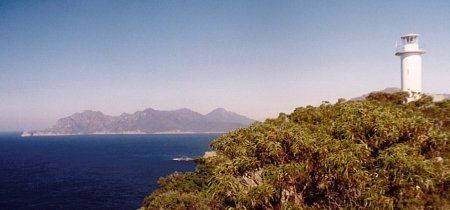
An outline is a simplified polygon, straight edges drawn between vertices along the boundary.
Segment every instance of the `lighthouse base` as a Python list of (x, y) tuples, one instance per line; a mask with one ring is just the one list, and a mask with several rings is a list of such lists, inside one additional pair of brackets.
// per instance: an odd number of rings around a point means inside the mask
[(408, 91), (409, 95), (407, 98), (407, 102), (415, 101), (421, 98), (423, 95), (422, 93), (414, 92), (409, 92)]

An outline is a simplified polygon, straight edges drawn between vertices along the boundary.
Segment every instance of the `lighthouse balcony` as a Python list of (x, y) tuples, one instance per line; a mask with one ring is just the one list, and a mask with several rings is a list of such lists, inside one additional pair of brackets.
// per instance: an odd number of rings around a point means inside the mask
[(399, 56), (400, 55), (408, 53), (420, 54), (424, 54), (426, 50), (420, 49), (418, 45), (408, 45), (408, 44), (406, 45), (398, 46), (396, 50), (396, 51), (395, 55)]

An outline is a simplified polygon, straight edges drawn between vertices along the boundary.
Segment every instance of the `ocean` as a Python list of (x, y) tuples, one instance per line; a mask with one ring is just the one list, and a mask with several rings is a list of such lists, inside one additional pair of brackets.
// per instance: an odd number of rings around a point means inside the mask
[(192, 171), (196, 168), (194, 161), (174, 161), (173, 158), (184, 156), (194, 157), (203, 155), (204, 152), (209, 150), (209, 143), (221, 134), (145, 135), (98, 135), (76, 136), (29, 137), (25, 138), (20, 137), (20, 133), (0, 133), (0, 209), (98, 209), (136, 209), (140, 207), (144, 197), (157, 188), (157, 181), (159, 177), (165, 176), (177, 171)]

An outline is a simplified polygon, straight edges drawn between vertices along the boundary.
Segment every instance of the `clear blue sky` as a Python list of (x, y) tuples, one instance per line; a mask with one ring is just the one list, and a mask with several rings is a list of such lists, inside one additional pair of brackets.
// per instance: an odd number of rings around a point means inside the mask
[(394, 56), (395, 43), (401, 35), (412, 32), (421, 33), (423, 46), (427, 51), (423, 60), (423, 84), (425, 92), (450, 93), (450, 1), (207, 1), (10, 1), (0, 0), (0, 130), (40, 129), (49, 126), (59, 118), (87, 109), (98, 110), (111, 115), (151, 108), (169, 110), (186, 107), (204, 114), (219, 106), (261, 120), (267, 117), (274, 117), (280, 112), (291, 112), (295, 107), (320, 104), (322, 100), (334, 101), (339, 97), (350, 98), (375, 90), (400, 86), (400, 69), (399, 58)]

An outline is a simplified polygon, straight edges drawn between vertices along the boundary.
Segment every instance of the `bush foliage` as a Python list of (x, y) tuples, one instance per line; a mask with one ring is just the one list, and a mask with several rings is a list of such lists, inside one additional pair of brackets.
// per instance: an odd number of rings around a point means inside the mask
[(362, 101), (346, 101), (341, 99), (335, 104), (325, 103), (318, 107), (309, 106), (298, 108), (290, 115), (281, 113), (278, 118), (255, 123), (247, 128), (235, 130), (215, 140), (211, 146), (218, 153), (214, 157), (197, 159), (198, 164), (195, 172), (175, 173), (159, 180), (160, 188), (144, 199), (143, 209), (292, 209), (383, 208), (431, 208), (435, 209), (450, 208), (450, 145), (448, 141), (450, 133), (450, 101), (434, 102), (426, 95), (416, 102), (405, 103), (406, 93), (387, 94), (375, 92)]

